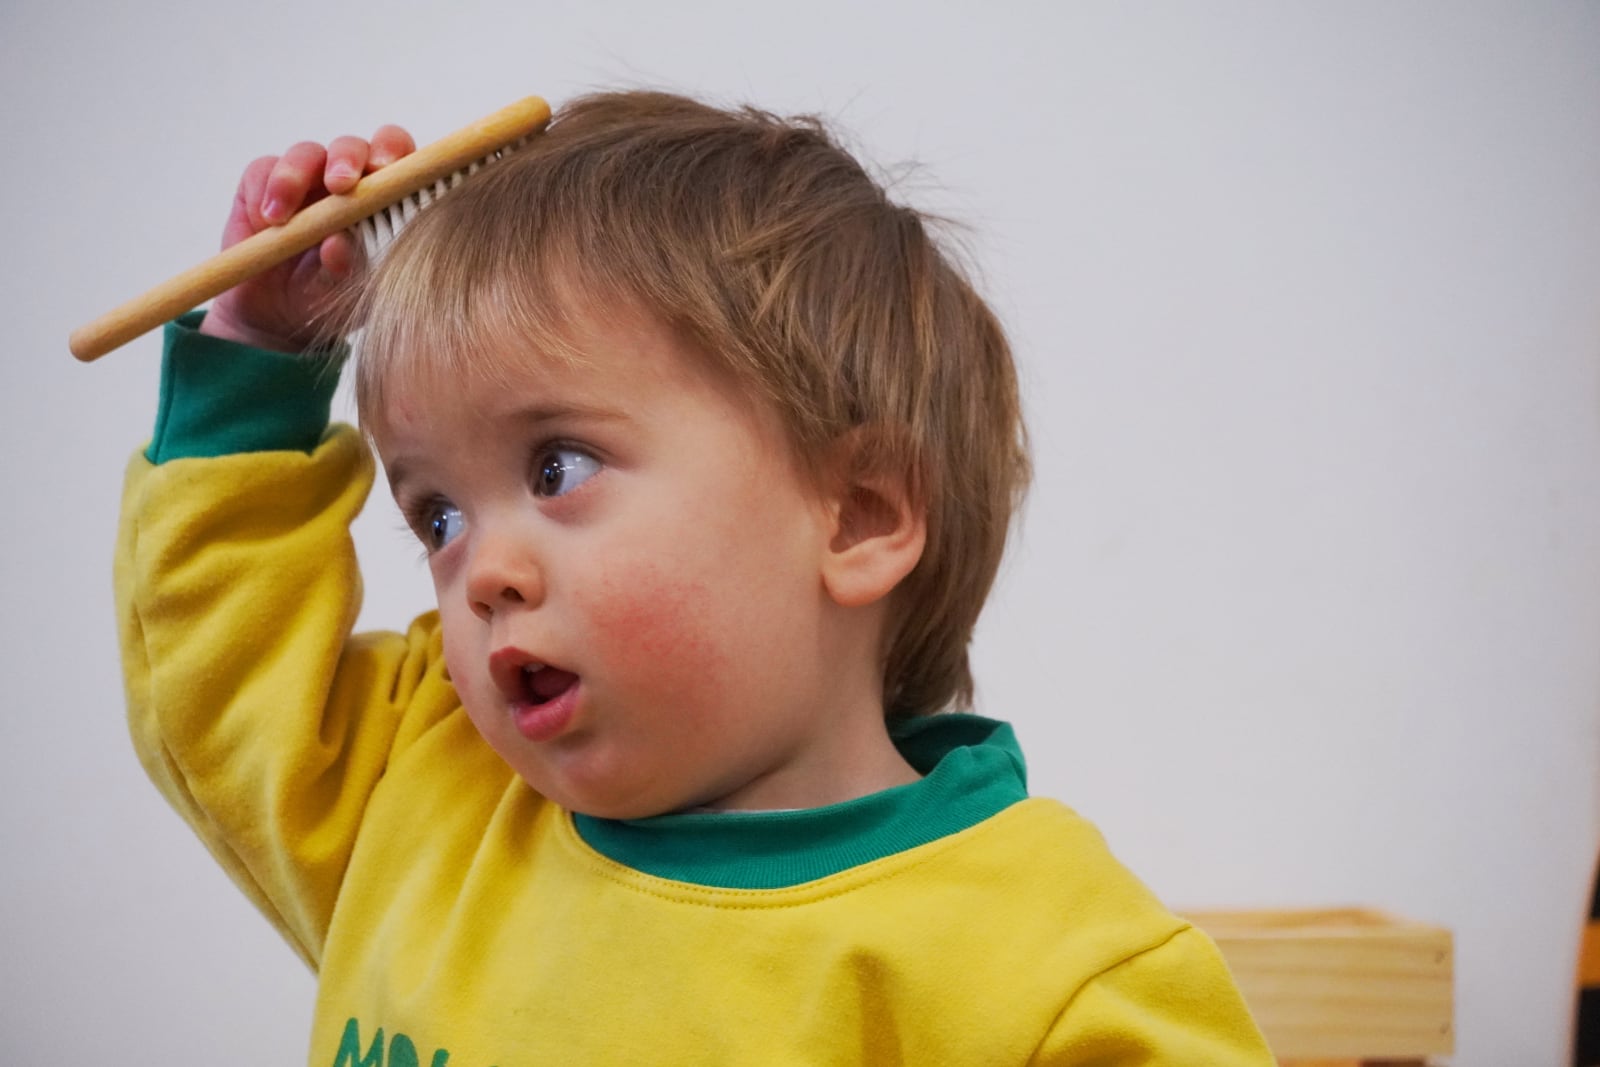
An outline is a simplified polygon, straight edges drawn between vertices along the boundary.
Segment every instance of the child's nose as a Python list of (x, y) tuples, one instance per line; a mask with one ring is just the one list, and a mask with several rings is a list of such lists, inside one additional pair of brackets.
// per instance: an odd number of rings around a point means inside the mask
[(484, 532), (481, 528), (468, 559), (468, 571), (465, 591), (471, 608), (480, 618), (488, 620), (497, 612), (518, 606), (534, 606), (542, 602), (544, 595), (542, 570), (535, 558), (532, 546), (512, 533)]

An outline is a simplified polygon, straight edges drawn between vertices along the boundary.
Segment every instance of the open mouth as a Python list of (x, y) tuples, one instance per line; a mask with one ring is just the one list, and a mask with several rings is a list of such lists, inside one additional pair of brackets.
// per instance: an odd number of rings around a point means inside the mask
[(578, 676), (571, 672), (530, 662), (516, 667), (503, 687), (507, 693), (511, 720), (520, 734), (529, 741), (540, 743), (553, 741), (569, 730), (577, 710)]
[(489, 658), (489, 671), (503, 699), (510, 704), (540, 706), (558, 698), (578, 683), (578, 675), (549, 665), (514, 647), (509, 646), (493, 652)]
[(544, 704), (559, 697), (577, 683), (577, 676), (573, 673), (552, 667), (530, 664), (521, 668), (521, 681), (524, 701), (536, 706)]
[(529, 654), (513, 646), (506, 646), (491, 653), (488, 664), (490, 673), (517, 731), (527, 740), (540, 743), (553, 741), (571, 729), (578, 711), (580, 679), (576, 673), (542, 663)]

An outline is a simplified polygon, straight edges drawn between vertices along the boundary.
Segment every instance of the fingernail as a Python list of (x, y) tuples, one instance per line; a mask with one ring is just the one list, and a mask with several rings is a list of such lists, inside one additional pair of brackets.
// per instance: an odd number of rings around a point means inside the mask
[(287, 213), (283, 202), (276, 198), (268, 198), (262, 205), (262, 215), (268, 222), (278, 222), (283, 220)]
[(350, 180), (356, 177), (354, 169), (347, 164), (340, 163), (330, 167), (327, 174), (327, 178), (342, 182)]

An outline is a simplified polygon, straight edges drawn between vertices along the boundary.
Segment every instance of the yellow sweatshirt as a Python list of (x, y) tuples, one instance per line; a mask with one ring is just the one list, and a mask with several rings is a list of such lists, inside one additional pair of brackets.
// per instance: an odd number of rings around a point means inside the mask
[(372, 459), (349, 427), (324, 430), (334, 375), (316, 366), (203, 338), (181, 325), (171, 327), (156, 437), (129, 467), (115, 572), (131, 727), (145, 769), (237, 882), (320, 977), (309, 1062), (315, 1067), (536, 1067), (555, 1064), (743, 1065), (1034, 1064), (1268, 1067), (1273, 1063), (1212, 942), (1163, 908), (1109, 853), (1096, 830), (1058, 802), (1027, 797), (1021, 756), (1007, 727), (972, 715), (939, 716), (909, 724), (896, 737), (923, 780), (842, 805), (802, 812), (684, 814), (615, 823), (559, 810), (516, 777), (474, 732), (445, 674), (437, 616), (425, 614), (405, 632), (351, 636), (361, 588), (348, 526), (371, 487)]

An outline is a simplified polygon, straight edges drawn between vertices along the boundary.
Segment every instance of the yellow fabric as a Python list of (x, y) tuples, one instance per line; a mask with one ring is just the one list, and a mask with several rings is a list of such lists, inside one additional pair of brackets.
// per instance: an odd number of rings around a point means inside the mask
[(371, 483), (372, 463), (354, 431), (337, 428), (313, 454), (263, 453), (151, 465), (140, 455), (129, 466), (116, 576), (133, 738), (149, 774), (239, 884), (321, 977), (309, 1063), (317, 1067), (476, 1067), (563, 1064), (1036, 1064), (1267, 1067), (1273, 1064), (1211, 941), (1167, 911), (1111, 857), (1094, 828), (1056, 802), (1030, 798), (963, 832), (786, 890), (720, 890), (648, 876), (597, 854), (576, 833), (569, 815), (535, 795), (477, 738), (445, 676), (436, 616), (422, 616), (407, 633), (349, 637), (361, 594), (348, 527)]

